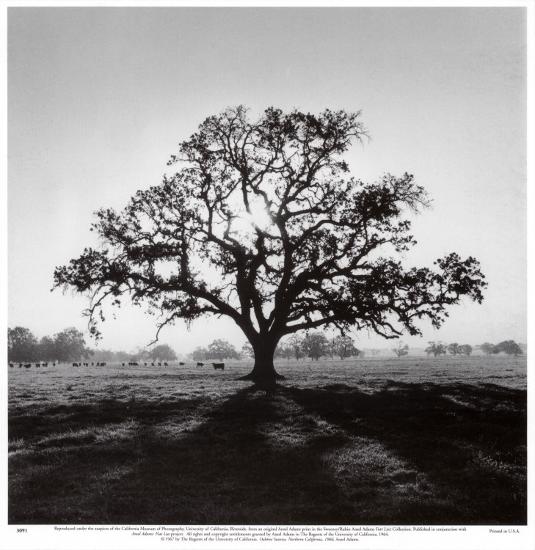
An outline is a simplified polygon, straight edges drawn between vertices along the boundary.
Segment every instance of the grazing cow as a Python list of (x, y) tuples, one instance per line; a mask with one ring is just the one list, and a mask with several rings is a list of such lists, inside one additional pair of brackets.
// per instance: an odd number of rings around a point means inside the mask
[(204, 366), (204, 363), (202, 362), (197, 362), (197, 367), (201, 366), (200, 367)]
[(163, 363), (164, 366), (168, 366), (168, 363), (166, 362)]
[(160, 362), (158, 362), (158, 366), (162, 366), (162, 363)]
[(180, 367), (181, 366), (184, 366), (186, 364), (183, 362), (179, 362)]
[(20, 369), (23, 365), (23, 363), (19, 363), (19, 367)]
[(9, 367), (12, 368), (14, 367), (14, 364), (13, 363), (9, 363)]
[(147, 364), (148, 363), (144, 362), (144, 366), (147, 366)]
[(31, 368), (31, 363), (28, 363), (23, 366), (26, 368)]
[(155, 363), (153, 362), (152, 361), (151, 366), (155, 366)]
[(122, 364), (123, 368), (125, 365), (124, 361)]
[(224, 370), (225, 363), (212, 363), (214, 370)]
[(35, 367), (38, 368), (42, 365), (39, 363), (35, 363)]

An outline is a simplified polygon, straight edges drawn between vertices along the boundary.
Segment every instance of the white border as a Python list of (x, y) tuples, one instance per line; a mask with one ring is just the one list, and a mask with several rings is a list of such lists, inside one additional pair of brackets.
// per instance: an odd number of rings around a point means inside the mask
[[(533, 101), (535, 96), (534, 75), (535, 0), (493, 2), (478, 0), (468, 2), (456, 1), (355, 1), (247, 1), (243, 0), (225, 1), (156, 1), (88, 1), (84, 2), (62, 1), (39, 3), (35, 1), (0, 0), (0, 33), (3, 39), (0, 49), (0, 63), (3, 75), (1, 91), (2, 99), (0, 130), (0, 145), (5, 154), (0, 156), (2, 180), (0, 187), (0, 250), (7, 267), (7, 11), (8, 7), (219, 7), (464, 7), (525, 7), (527, 11), (527, 171), (528, 291), (528, 427), (535, 426), (533, 405), (535, 361), (533, 353), (535, 326), (533, 315), (535, 308), (533, 285), (535, 278), (535, 262), (533, 253), (535, 229), (534, 150), (535, 111)], [(7, 520), (7, 368), (4, 368), (0, 381), (0, 395), (4, 397), (0, 433), (2, 456), (0, 479), (0, 547), (12, 550), (21, 549), (42, 550), (112, 548), (116, 550), (159, 547), (228, 548), (236, 546), (249, 547), (252, 543), (183, 543), (154, 541), (149, 544), (149, 538), (133, 537), (120, 530), (111, 533), (75, 534), (55, 531), (54, 526), (8, 526)], [(535, 458), (532, 452), (535, 434), (528, 430), (528, 526), (517, 528), (521, 533), (507, 533), (507, 526), (499, 526), (506, 532), (493, 535), (486, 526), (468, 527), (465, 534), (441, 532), (438, 536), (423, 532), (417, 535), (400, 533), (383, 538), (367, 537), (356, 543), (301, 543), (281, 544), (295, 548), (323, 547), (327, 548), (406, 549), (463, 550), (501, 550), (507, 547), (514, 550), (535, 548), (535, 507), (533, 503)], [(0, 272), (0, 300), (4, 307), (0, 315), (2, 322), (1, 354), (7, 359), (6, 333), (7, 323), (7, 270), (5, 266)], [(272, 547), (275, 543), (254, 543), (260, 547)], [(28, 533), (17, 535), (17, 529), (26, 527)]]

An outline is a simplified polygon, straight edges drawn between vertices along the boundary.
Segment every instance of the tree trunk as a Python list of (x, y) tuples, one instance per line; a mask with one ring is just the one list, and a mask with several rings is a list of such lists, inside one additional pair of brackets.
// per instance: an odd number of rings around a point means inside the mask
[(239, 379), (244, 380), (252, 380), (259, 388), (273, 388), (278, 380), (284, 379), (284, 377), (276, 372), (274, 365), (274, 354), (276, 346), (276, 342), (270, 342), (260, 341), (253, 344), (254, 358), (254, 363), (253, 370), (247, 375)]

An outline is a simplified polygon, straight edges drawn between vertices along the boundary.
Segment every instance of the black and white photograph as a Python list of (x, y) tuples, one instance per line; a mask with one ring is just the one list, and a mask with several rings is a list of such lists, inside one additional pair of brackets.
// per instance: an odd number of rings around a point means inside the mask
[[(108, 530), (121, 539), (98, 539), (100, 548), (209, 547), (232, 543), (312, 543), (337, 548), (400, 548), (415, 536), (413, 547), (454, 547), (528, 549), (528, 222), (528, 24), (533, 6), (523, 3), (486, 6), (268, 5), (73, 5), (11, 5), (5, 6), (7, 95), (5, 307), (5, 517), (10, 549), (88, 547)], [(36, 537), (44, 528), (52, 539)]]

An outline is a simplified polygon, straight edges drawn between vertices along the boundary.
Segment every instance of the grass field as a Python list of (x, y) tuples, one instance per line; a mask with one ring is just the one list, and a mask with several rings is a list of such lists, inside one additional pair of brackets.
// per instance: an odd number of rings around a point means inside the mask
[(235, 379), (251, 370), (248, 363), (227, 363), (225, 371), (215, 371), (210, 367), (73, 367), (65, 365), (36, 369), (9, 369), (9, 523), (262, 524), (526, 524), (526, 359), (501, 356), (427, 359), (410, 356), (402, 359), (369, 359), (310, 362), (280, 362), (276, 368), (288, 378), (272, 396)]

